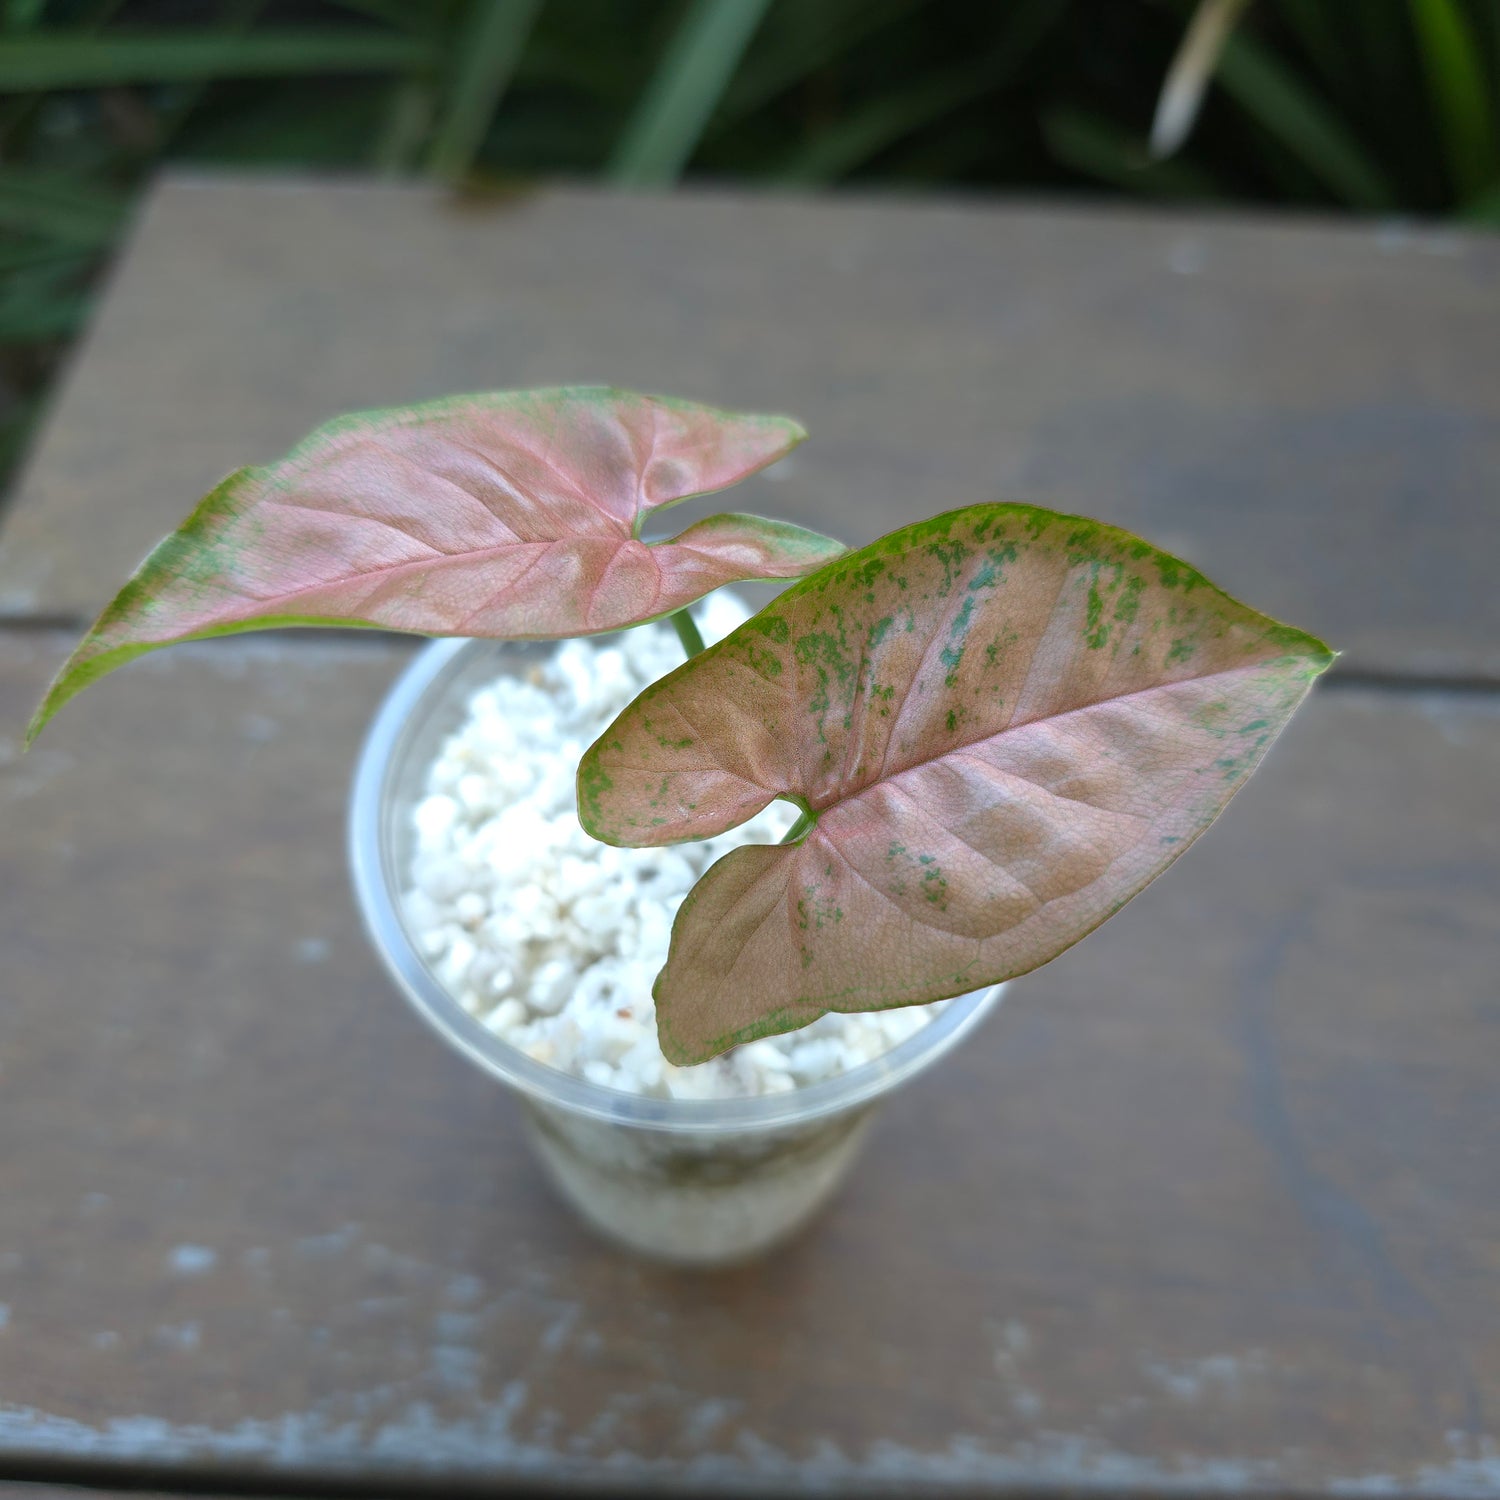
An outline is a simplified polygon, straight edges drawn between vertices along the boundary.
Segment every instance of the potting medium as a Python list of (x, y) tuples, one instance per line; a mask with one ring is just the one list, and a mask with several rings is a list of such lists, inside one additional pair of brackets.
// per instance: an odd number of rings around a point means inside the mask
[[(800, 1030), (753, 1042), (700, 1066), (679, 1069), (666, 1061), (657, 1043), (651, 986), (667, 957), (672, 921), (683, 897), (712, 863), (737, 845), (777, 842), (795, 820), (796, 809), (776, 802), (751, 821), (713, 840), (654, 850), (616, 849), (585, 835), (576, 817), (575, 772), (581, 754), (641, 690), (682, 662), (682, 648), (671, 625), (657, 622), (606, 639), (567, 641), (522, 674), (503, 674), (471, 694), (461, 724), (441, 744), (412, 813), (416, 836), (404, 906), (418, 945), (447, 989), (492, 1032), (530, 1057), (600, 1086), (663, 1098), (727, 1098), (782, 1092), (838, 1075), (869, 1061), (926, 1026), (940, 1005), (825, 1017)], [(717, 640), (749, 616), (741, 601), (719, 593), (696, 612), (705, 640)]]

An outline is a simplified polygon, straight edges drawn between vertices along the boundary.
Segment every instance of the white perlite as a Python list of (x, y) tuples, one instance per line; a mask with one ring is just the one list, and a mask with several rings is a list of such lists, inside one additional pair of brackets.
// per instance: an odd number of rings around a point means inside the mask
[[(665, 1060), (657, 1043), (651, 985), (666, 960), (672, 920), (683, 897), (714, 860), (739, 844), (776, 842), (795, 821), (795, 809), (779, 802), (737, 829), (712, 840), (653, 850), (616, 849), (588, 838), (576, 819), (575, 770), (583, 752), (642, 689), (681, 663), (682, 650), (671, 625), (659, 622), (605, 640), (570, 640), (524, 675), (505, 675), (471, 695), (466, 720), (442, 745), (413, 814), (417, 839), (404, 906), (418, 946), (448, 990), (495, 1034), (537, 1060), (605, 1087), (661, 1097), (718, 1098), (781, 1092), (856, 1068), (922, 1028), (940, 1006), (915, 1007), (858, 1015), (828, 1015), (800, 1030), (747, 1044), (696, 1068), (676, 1068)], [(739, 601), (720, 593), (695, 612), (706, 641), (717, 640), (748, 616)]]

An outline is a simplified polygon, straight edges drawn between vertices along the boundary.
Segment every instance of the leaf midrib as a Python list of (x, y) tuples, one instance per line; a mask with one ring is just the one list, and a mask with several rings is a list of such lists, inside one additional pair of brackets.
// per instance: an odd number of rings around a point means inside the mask
[(797, 788), (784, 788), (771, 793), (774, 798), (792, 790), (807, 798), (814, 811), (820, 814), (855, 801), (889, 782), (920, 770), (953, 754), (958, 754), (977, 745), (989, 743), (1036, 724), (1050, 723), (1092, 710), (1190, 684), (1211, 682), (1217, 679), (1264, 668), (1275, 658), (1259, 658), (1255, 661), (1169, 681), (1153, 683), (1141, 688), (1080, 704), (1073, 708), (1009, 723), (1004, 728), (947, 746), (939, 753), (917, 760), (894, 771), (888, 771), (856, 790), (819, 804), (804, 791)]

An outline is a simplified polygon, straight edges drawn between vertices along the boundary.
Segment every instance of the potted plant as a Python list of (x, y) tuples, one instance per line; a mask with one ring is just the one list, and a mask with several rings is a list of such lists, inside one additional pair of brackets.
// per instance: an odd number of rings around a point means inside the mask
[[(1219, 814), (1333, 657), (1323, 643), (1239, 605), (1187, 565), (1115, 527), (1018, 504), (977, 504), (904, 527), (857, 551), (781, 521), (720, 514), (659, 542), (641, 535), (655, 511), (754, 474), (805, 437), (798, 424), (602, 387), (481, 395), (343, 418), (320, 429), (277, 464), (233, 473), (151, 554), (70, 657), (37, 713), (31, 735), (77, 690), (138, 654), (177, 641), (290, 624), (369, 626), (440, 636), (399, 682), (370, 735), (356, 779), (350, 839), (356, 886), (372, 938), (403, 989), (452, 1043), (519, 1091), (541, 1157), (574, 1205), (620, 1240), (660, 1257), (706, 1264), (751, 1255), (798, 1225), (842, 1176), (877, 1097), (936, 1059), (994, 1004), (1003, 983), (1043, 964), (1090, 932), (1166, 868)], [(722, 585), (750, 579), (797, 580), (707, 648), (688, 607)]]

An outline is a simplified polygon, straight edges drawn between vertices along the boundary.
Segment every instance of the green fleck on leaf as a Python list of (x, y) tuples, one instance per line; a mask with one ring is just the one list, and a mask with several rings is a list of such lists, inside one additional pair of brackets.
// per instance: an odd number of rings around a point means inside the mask
[(1085, 640), (1091, 650), (1101, 649), (1108, 641), (1108, 626), (1102, 623), (1103, 603), (1097, 587), (1091, 586), (1088, 591), (1086, 607), (1085, 632)]

